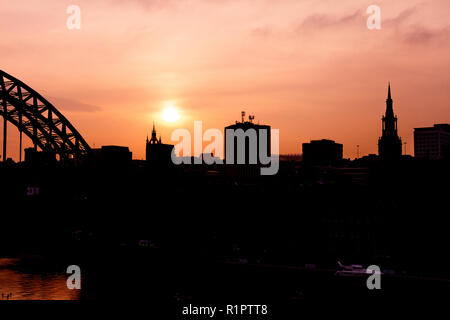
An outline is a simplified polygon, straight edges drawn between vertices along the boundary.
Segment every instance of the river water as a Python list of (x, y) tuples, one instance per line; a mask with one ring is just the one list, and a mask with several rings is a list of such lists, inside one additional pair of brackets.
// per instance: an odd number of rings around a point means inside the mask
[(60, 270), (53, 268), (27, 268), (29, 262), (22, 259), (10, 258), (0, 258), (0, 299), (5, 300), (80, 300), (80, 290), (72, 290), (68, 289), (66, 283), (68, 275), (62, 267)]

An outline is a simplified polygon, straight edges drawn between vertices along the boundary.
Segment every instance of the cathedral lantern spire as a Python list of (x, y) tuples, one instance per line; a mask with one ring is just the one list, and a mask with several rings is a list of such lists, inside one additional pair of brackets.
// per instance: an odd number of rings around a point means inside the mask
[(155, 169), (159, 170), (166, 169), (170, 168), (172, 164), (172, 153), (175, 146), (168, 144), (163, 144), (162, 142), (161, 135), (157, 138), (157, 133), (154, 121), (153, 124), (152, 131), (150, 141), (147, 136), (146, 153), (146, 160), (149, 167)]
[(150, 140), (150, 144), (157, 144), (158, 142), (157, 135), (154, 122), (153, 121), (153, 126), (151, 139)]

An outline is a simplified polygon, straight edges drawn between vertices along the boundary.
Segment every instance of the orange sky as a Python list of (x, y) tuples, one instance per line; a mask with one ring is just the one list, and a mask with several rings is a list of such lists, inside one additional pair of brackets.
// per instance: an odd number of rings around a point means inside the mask
[[(446, 0), (375, 0), (371, 1), (347, 0), (84, 0), (42, 0), (12, 1), (0, 0), (0, 68), (25, 82), (53, 103), (75, 126), (92, 147), (110, 144), (129, 146), (136, 159), (144, 158), (145, 140), (154, 119), (164, 142), (170, 142), (170, 134), (176, 127), (191, 128), (194, 120), (203, 120), (203, 128), (222, 128), (239, 119), (241, 109), (254, 114), (258, 120), (280, 130), (280, 153), (301, 153), (301, 143), (314, 139), (329, 138), (344, 144), (344, 157), (354, 157), (359, 143), (361, 154), (377, 153), (377, 140), (381, 133), (381, 117), (385, 109), (387, 82), (391, 81), (395, 112), (399, 118), (399, 133), (407, 144), (408, 153), (413, 153), (413, 127), (450, 122), (450, 68), (450, 2)], [(366, 26), (366, 8), (373, 3), (381, 7), (382, 29), (370, 31)], [(167, 103), (174, 103), (182, 113), (182, 120), (171, 126), (163, 122), (158, 115)], [(81, 6), (81, 30), (67, 30), (67, 7), (73, 4)], [(17, 134), (10, 127), (8, 155), (17, 158)]]

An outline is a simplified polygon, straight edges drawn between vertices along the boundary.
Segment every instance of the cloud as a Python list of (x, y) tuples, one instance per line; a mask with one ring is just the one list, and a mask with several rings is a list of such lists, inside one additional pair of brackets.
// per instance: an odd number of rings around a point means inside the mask
[(137, 5), (141, 7), (146, 10), (156, 10), (170, 8), (175, 6), (178, 1), (176, 0), (109, 0), (106, 2), (119, 5)]
[(440, 29), (434, 29), (427, 28), (423, 26), (416, 26), (413, 30), (403, 34), (402, 39), (405, 43), (413, 45), (426, 45), (434, 43), (447, 43), (450, 39), (450, 28), (448, 27)]
[(351, 14), (345, 15), (341, 17), (338, 17), (334, 15), (316, 14), (310, 15), (306, 17), (303, 21), (298, 27), (298, 31), (305, 30), (311, 30), (328, 28), (333, 27), (338, 27), (342, 26), (351, 25), (358, 21), (366, 19), (361, 10), (357, 10), (357, 11)]
[(398, 27), (415, 15), (417, 11), (417, 7), (413, 7), (405, 10), (399, 13), (396, 17), (388, 19), (383, 19), (382, 21), (382, 25), (388, 27)]
[(396, 29), (395, 37), (403, 43), (410, 45), (429, 45), (435, 43), (447, 41), (450, 39), (450, 27), (448, 26), (440, 28), (432, 28), (424, 26), (421, 22), (421, 20), (415, 21), (411, 21), (414, 17), (421, 18), (417, 16), (420, 11), (417, 10), (418, 6), (415, 6), (407, 9), (399, 13), (396, 17), (384, 20), (382, 24), (383, 28)]
[(88, 104), (75, 100), (65, 98), (57, 97), (49, 97), (49, 101), (59, 110), (61, 111), (82, 112), (92, 112), (101, 111), (102, 109), (103, 108), (97, 106)]
[(262, 26), (254, 28), (251, 31), (251, 35), (264, 38), (271, 36), (273, 33), (273, 31), (271, 27), (267, 26)]

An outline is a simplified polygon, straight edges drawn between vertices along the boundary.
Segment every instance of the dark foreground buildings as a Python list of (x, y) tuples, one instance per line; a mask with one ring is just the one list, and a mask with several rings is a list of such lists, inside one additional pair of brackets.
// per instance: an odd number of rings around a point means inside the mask
[(382, 160), (392, 160), (399, 159), (402, 154), (402, 139), (398, 136), (397, 125), (397, 118), (394, 114), (393, 107), (393, 101), (391, 97), (391, 89), (389, 83), (388, 92), (388, 96), (386, 102), (386, 111), (385, 116), (382, 117), (382, 135), (379, 139), (378, 143), (379, 155)]
[[(388, 167), (371, 156), (369, 161), (346, 161), (336, 166), (309, 167), (292, 161), (291, 170), (281, 170), (277, 176), (249, 183), (228, 179), (219, 165), (216, 174), (208, 174), (182, 166), (174, 175), (159, 174), (161, 167), (150, 170), (134, 161), (130, 166), (119, 165), (100, 170), (104, 162), (97, 166), (72, 165), (73, 161), (40, 168), (19, 163), (12, 166), (0, 163), (0, 200), (5, 208), (9, 203), (15, 210), (3, 210), (0, 228), (0, 253), (7, 257), (21, 256), (30, 262), (14, 271), (23, 270), (27, 278), (46, 267), (44, 261), (60, 260), (50, 270), (63, 270), (70, 264), (80, 265), (83, 276), (81, 298), (97, 297), (102, 300), (120, 300), (146, 301), (153, 311), (159, 304), (167, 314), (167, 305), (188, 304), (193, 301), (215, 301), (220, 304), (238, 301), (274, 304), (278, 301), (295, 304), (316, 301), (322, 304), (339, 299), (342, 305), (357, 305), (356, 298), (365, 296), (371, 304), (382, 302), (376, 296), (395, 303), (403, 296), (417, 298), (440, 296), (448, 300), (450, 263), (448, 257), (449, 232), (448, 191), (445, 184), (450, 180), (450, 166), (444, 161), (399, 161)], [(337, 259), (345, 264), (378, 265), (382, 271), (382, 290), (367, 290), (366, 277), (342, 277), (335, 272)], [(389, 92), (386, 115), (383, 119), (383, 136), (380, 140), (380, 156), (401, 155), (401, 146)], [(154, 129), (147, 145), (147, 160), (151, 163), (171, 163), (170, 155), (173, 146), (162, 144)], [(127, 147), (108, 146), (91, 152), (112, 163), (130, 163), (131, 155)], [(251, 118), (226, 128), (242, 129), (240, 137), (233, 137), (233, 142), (250, 140), (251, 129), (271, 128), (254, 124)], [(340, 159), (339, 145), (331, 141), (319, 141), (317, 147), (331, 150), (324, 159)], [(17, 287), (38, 292), (54, 287), (50, 285), (37, 287), (31, 282)], [(42, 155), (30, 149), (26, 158), (39, 163)], [(247, 155), (242, 167), (253, 166)], [(48, 260), (34, 259), (35, 254), (47, 256)], [(247, 141), (243, 148), (248, 156), (250, 148)], [(7, 287), (0, 281), (2, 291), (9, 292)], [(263, 148), (270, 151), (270, 139)], [(261, 161), (257, 154), (255, 167)], [(112, 263), (114, 268), (104, 268)]]
[(303, 160), (305, 164), (318, 165), (328, 165), (337, 163), (343, 159), (343, 145), (331, 140), (321, 139), (323, 140), (313, 140), (309, 143), (303, 143), (302, 147), (303, 149)]
[(416, 158), (426, 159), (433, 160), (446, 159), (450, 158), (450, 124), (436, 124), (432, 127), (416, 128), (414, 130), (414, 153)]
[(99, 157), (103, 165), (114, 165), (120, 167), (125, 167), (131, 164), (132, 160), (132, 152), (130, 152), (129, 148), (124, 146), (102, 146), (101, 149), (97, 149), (93, 150)]

